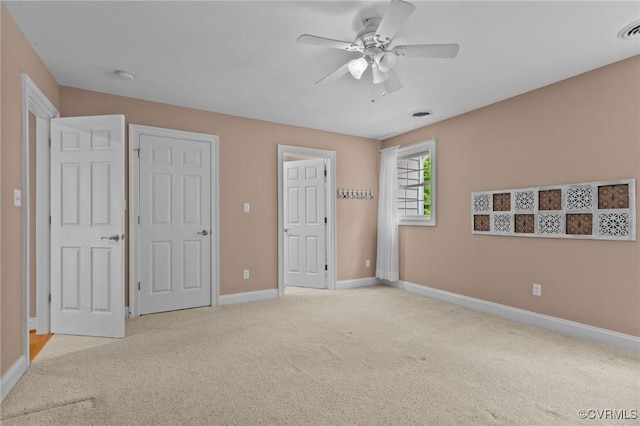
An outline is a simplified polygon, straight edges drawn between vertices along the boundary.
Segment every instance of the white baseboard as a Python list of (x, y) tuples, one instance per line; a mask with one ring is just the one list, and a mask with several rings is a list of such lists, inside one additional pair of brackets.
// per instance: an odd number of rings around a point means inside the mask
[(1, 398), (0, 400), (4, 400), (9, 393), (19, 380), (26, 371), (28, 366), (28, 361), (26, 356), (22, 355), (0, 378), (0, 394)]
[(379, 284), (381, 283), (381, 280), (375, 277), (368, 277), (364, 278), (355, 279), (336, 281), (336, 290), (345, 289), (350, 289), (364, 287)]
[(223, 305), (239, 303), (244, 303), (254, 301), (264, 300), (271, 299), (278, 299), (278, 289), (270, 289), (268, 290), (264, 290), (254, 291), (224, 295), (219, 295), (219, 305)]
[(37, 318), (33, 317), (35, 318), (29, 318), (28, 321), (28, 330), (36, 330), (37, 326)]
[(572, 336), (592, 340), (633, 350), (640, 351), (640, 338), (635, 336), (625, 334), (576, 322), (508, 306), (420, 285), (400, 280), (400, 288), (407, 291), (458, 305), (511, 320), (548, 329)]

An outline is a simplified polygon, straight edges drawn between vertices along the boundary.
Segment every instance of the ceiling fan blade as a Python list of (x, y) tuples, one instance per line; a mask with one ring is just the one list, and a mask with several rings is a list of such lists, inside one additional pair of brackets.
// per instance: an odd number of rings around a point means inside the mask
[(376, 37), (378, 41), (384, 44), (390, 42), (391, 40), (398, 31), (402, 25), (414, 11), (416, 7), (412, 4), (401, 0), (392, 0), (380, 23), (376, 32)]
[(460, 46), (457, 44), (423, 44), (421, 45), (405, 45), (395, 46), (391, 51), (399, 56), (417, 57), (436, 58), (455, 58), (459, 52)]
[(387, 74), (387, 79), (383, 83), (385, 89), (388, 93), (392, 93), (397, 91), (403, 88), (403, 86), (400, 80), (397, 75), (393, 70), (389, 70), (386, 74)]
[(342, 66), (324, 77), (316, 82), (315, 84), (327, 83), (330, 82), (334, 81), (343, 76), (349, 73), (349, 69), (348, 68), (349, 62), (348, 62)]
[(308, 44), (320, 46), (325, 47), (335, 48), (348, 51), (358, 51), (358, 47), (351, 43), (322, 37), (306, 34), (304, 34), (297, 38), (297, 42)]

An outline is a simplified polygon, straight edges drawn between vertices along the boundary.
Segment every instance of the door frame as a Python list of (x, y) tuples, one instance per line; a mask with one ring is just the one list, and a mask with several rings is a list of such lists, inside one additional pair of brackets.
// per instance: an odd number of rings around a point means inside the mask
[(337, 269), (336, 256), (336, 205), (334, 195), (336, 193), (335, 180), (335, 174), (336, 152), (328, 150), (279, 144), (277, 152), (278, 174), (278, 222), (277, 226), (278, 240), (278, 297), (283, 297), (285, 288), (284, 281), (284, 203), (283, 191), (284, 181), (283, 172), (285, 155), (296, 155), (320, 158), (325, 158), (327, 166), (327, 185), (325, 193), (325, 205), (328, 221), (326, 246), (328, 263), (327, 274), (327, 289), (336, 290), (336, 273)]
[(22, 208), (22, 232), (23, 250), (22, 254), (23, 314), (24, 318), (23, 329), (23, 354), (26, 358), (26, 365), (30, 365), (29, 354), (29, 290), (31, 277), (30, 234), (29, 219), (31, 215), (29, 186), (30, 182), (29, 131), (29, 114), (32, 113), (36, 118), (36, 199), (35, 203), (36, 239), (39, 243), (36, 246), (36, 304), (37, 332), (41, 334), (50, 332), (50, 307), (49, 303), (50, 283), (50, 230), (49, 226), (50, 208), (50, 190), (49, 186), (50, 138), (49, 132), (51, 119), (59, 117), (59, 112), (53, 104), (29, 76), (27, 73), (22, 73), (21, 79), (22, 105)]
[(139, 229), (138, 225), (139, 205), (139, 174), (140, 164), (137, 157), (139, 150), (139, 137), (144, 134), (170, 138), (185, 139), (201, 142), (210, 143), (211, 147), (211, 201), (210, 205), (211, 213), (211, 261), (210, 265), (211, 295), (210, 306), (216, 306), (219, 302), (219, 185), (218, 175), (219, 171), (218, 159), (219, 155), (219, 137), (215, 135), (134, 124), (129, 124), (129, 147), (128, 151), (129, 173), (129, 228), (128, 232), (129, 238), (128, 242), (129, 256), (129, 317), (139, 316), (137, 283), (139, 275)]

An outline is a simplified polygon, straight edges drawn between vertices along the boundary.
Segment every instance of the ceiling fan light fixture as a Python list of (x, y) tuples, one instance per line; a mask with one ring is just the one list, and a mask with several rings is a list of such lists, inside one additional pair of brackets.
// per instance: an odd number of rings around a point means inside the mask
[(381, 71), (379, 67), (377, 66), (372, 66), (373, 80), (373, 84), (380, 84), (387, 80), (388, 76), (385, 72)]
[(363, 57), (353, 60), (348, 63), (348, 69), (350, 73), (354, 78), (359, 80), (364, 72), (368, 68), (368, 64), (367, 60)]
[(374, 60), (378, 67), (380, 71), (385, 73), (389, 71), (395, 64), (396, 56), (394, 53), (386, 52), (382, 52), (375, 55)]

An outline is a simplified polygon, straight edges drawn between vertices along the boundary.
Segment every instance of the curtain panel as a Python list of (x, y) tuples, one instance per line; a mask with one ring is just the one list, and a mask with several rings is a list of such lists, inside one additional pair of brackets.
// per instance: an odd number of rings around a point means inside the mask
[(399, 280), (398, 234), (397, 215), (397, 160), (398, 146), (381, 150), (380, 161), (378, 211), (377, 246), (376, 277), (382, 279), (395, 282)]

